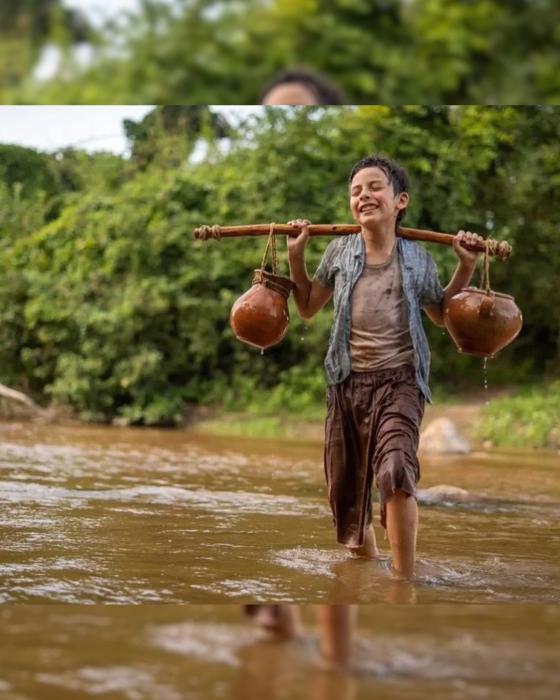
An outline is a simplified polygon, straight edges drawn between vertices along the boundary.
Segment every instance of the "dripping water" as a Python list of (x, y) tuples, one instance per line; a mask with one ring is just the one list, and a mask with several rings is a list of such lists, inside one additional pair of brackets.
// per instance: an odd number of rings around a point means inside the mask
[(484, 387), (485, 403), (486, 407), (489, 403), (488, 398), (488, 386), (487, 363), (487, 358), (483, 358), (483, 381)]

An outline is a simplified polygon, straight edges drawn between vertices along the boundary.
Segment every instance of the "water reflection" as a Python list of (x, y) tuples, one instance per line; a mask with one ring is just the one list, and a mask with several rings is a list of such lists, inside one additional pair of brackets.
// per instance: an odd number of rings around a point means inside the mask
[(164, 700), (226, 698), (252, 700), (294, 698), (304, 700), (360, 700), (373, 697), (441, 700), (489, 697), (501, 700), (550, 699), (558, 697), (560, 685), (557, 651), (560, 640), (560, 608), (556, 606), (528, 605), (452, 606), (359, 606), (350, 666), (346, 671), (326, 666), (321, 657), (319, 631), (311, 605), (302, 608), (306, 634), (295, 641), (280, 641), (244, 619), (238, 605), (198, 606), (6, 606), (0, 610), (1, 638), (0, 692), (5, 700), (101, 698), (139, 700), (158, 697)]

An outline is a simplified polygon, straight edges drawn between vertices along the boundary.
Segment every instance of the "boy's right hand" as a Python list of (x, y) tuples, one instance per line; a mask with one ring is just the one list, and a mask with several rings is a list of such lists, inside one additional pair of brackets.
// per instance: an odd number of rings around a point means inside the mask
[(298, 256), (303, 255), (309, 236), (309, 229), (310, 221), (306, 219), (298, 219), (287, 222), (289, 225), (297, 229), (301, 229), (301, 231), (297, 237), (288, 236), (287, 241), (288, 251), (289, 255)]

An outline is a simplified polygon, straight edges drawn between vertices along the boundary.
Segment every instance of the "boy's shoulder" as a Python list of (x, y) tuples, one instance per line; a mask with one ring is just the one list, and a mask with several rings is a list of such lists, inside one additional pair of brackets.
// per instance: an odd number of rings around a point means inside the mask
[(331, 240), (325, 251), (325, 256), (328, 256), (333, 259), (347, 252), (357, 250), (359, 243), (359, 234), (343, 234), (345, 235), (340, 235)]
[(330, 245), (334, 248), (341, 249), (345, 249), (349, 247), (353, 248), (359, 243), (360, 234), (356, 233), (352, 233), (350, 234), (344, 234), (336, 236), (333, 240)]
[(431, 263), (434, 260), (428, 250), (418, 242), (404, 238), (399, 238), (403, 258), (406, 265), (412, 267), (425, 266)]

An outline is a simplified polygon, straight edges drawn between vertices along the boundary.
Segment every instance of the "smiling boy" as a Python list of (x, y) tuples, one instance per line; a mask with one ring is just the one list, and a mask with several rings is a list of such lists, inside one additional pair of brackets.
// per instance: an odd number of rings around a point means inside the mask
[(296, 238), (288, 238), (288, 250), (297, 314), (308, 320), (333, 298), (334, 318), (325, 364), (328, 385), (324, 459), (328, 496), (339, 541), (357, 555), (373, 559), (379, 556), (372, 524), (371, 490), (374, 479), (379, 493), (382, 526), (387, 529), (395, 574), (409, 578), (414, 572), (418, 518), (416, 487), (420, 474), (416, 452), (425, 401), (432, 401), (428, 385), (430, 353), (421, 318), (422, 309), (437, 326), (444, 326), (444, 309), (450, 298), (470, 282), (479, 255), (463, 247), (482, 238), (475, 233), (459, 231), (452, 244), (459, 261), (449, 285), (443, 290), (433, 258), (421, 245), (395, 235), (409, 202), (409, 182), (407, 172), (391, 158), (373, 154), (354, 165), (349, 176), (349, 207), (362, 232), (339, 237), (330, 243), (312, 280), (307, 274), (305, 258), (309, 221), (301, 219), (288, 223), (302, 231)]

